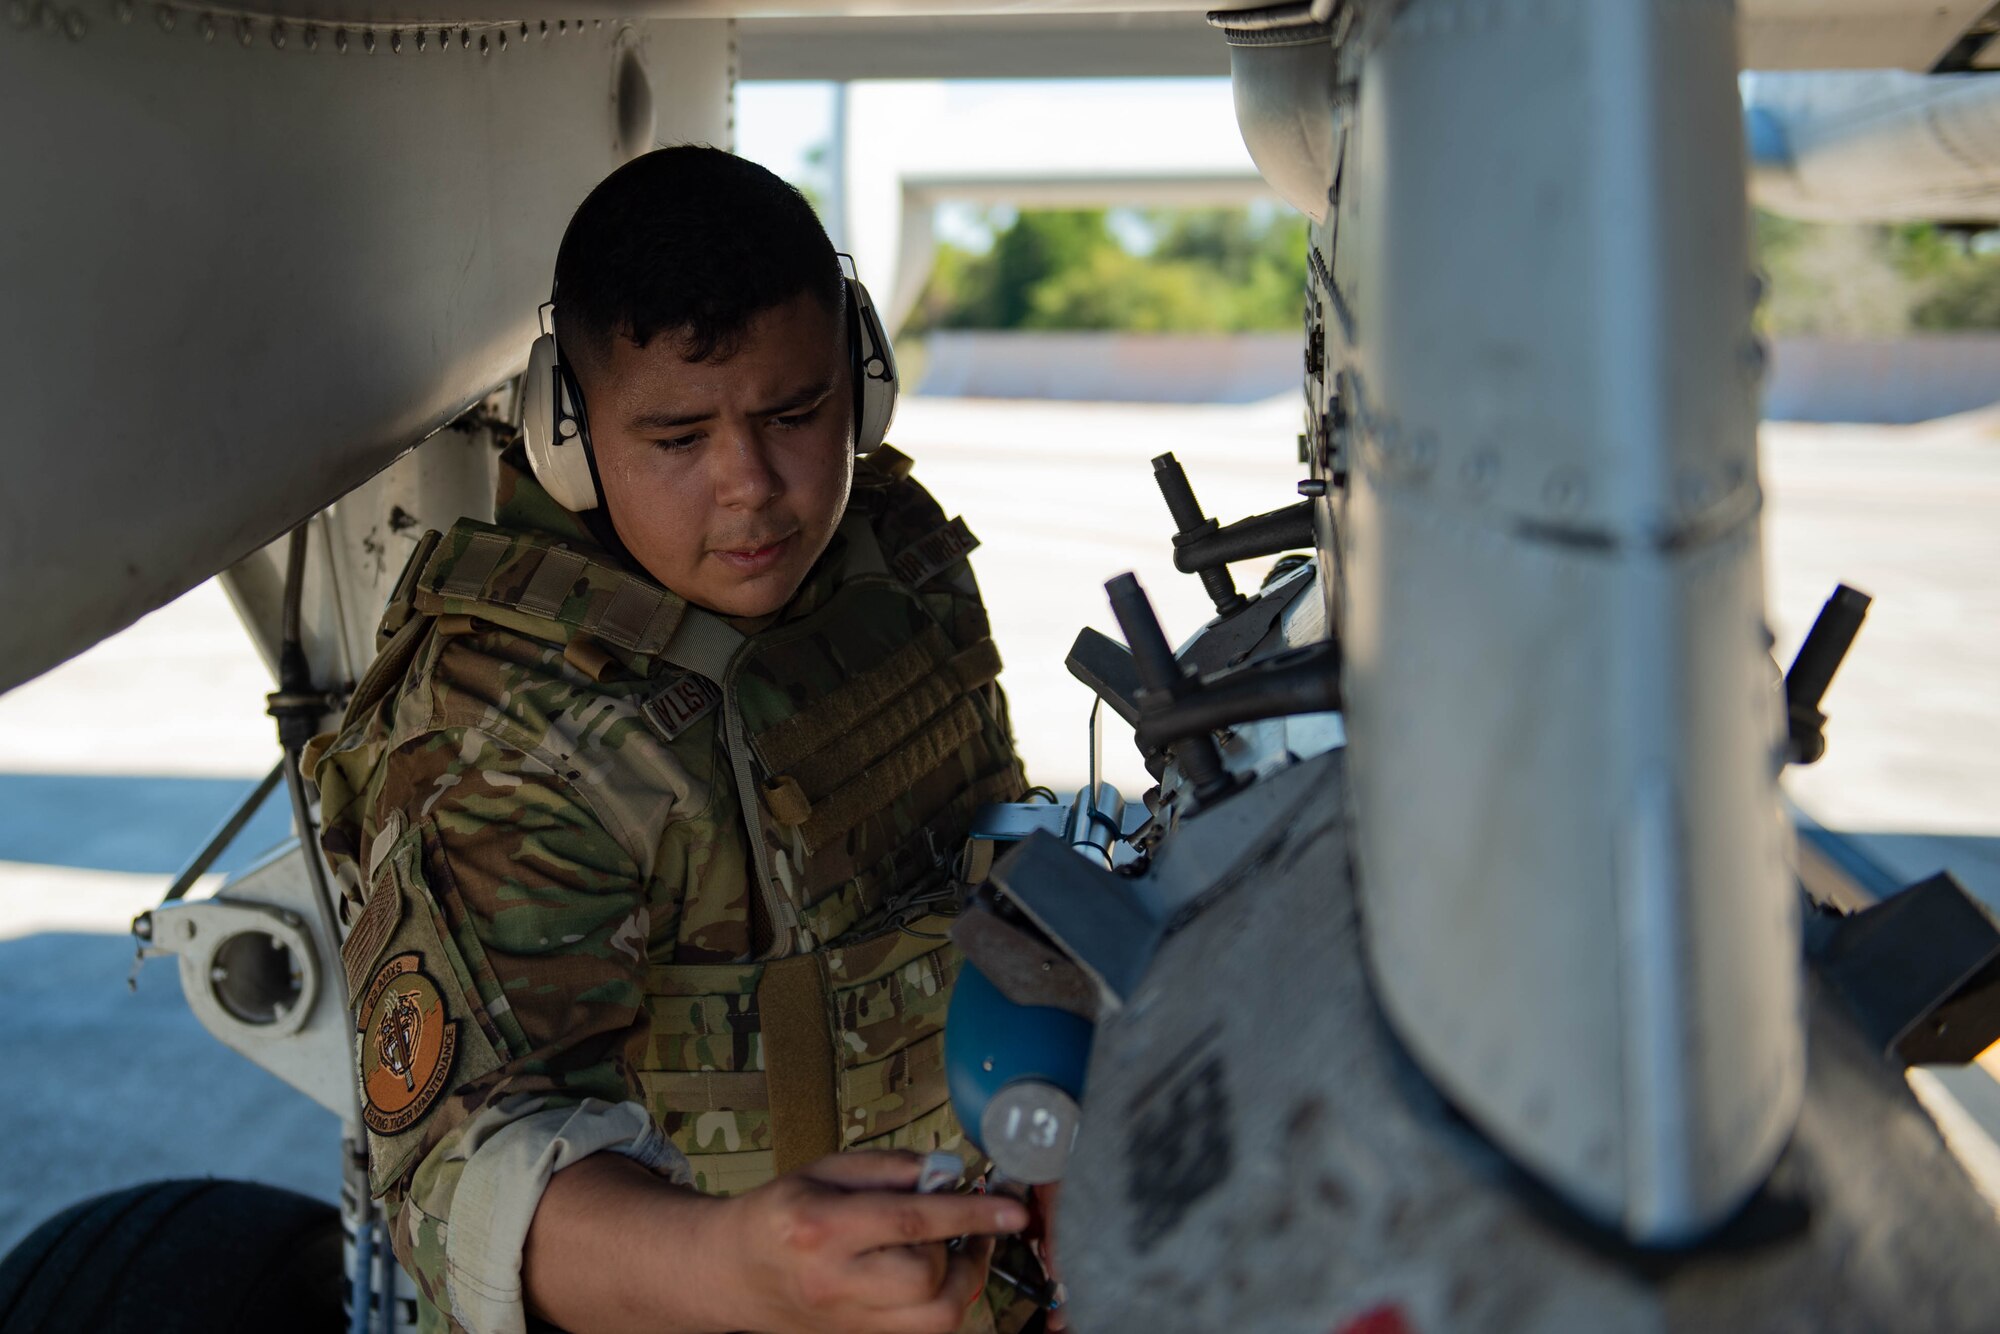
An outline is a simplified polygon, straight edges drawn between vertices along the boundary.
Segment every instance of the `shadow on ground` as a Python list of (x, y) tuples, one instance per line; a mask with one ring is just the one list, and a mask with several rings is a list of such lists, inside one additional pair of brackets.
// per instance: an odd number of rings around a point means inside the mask
[[(179, 870), (256, 785), (254, 780), (133, 775), (88, 775), (0, 772), (0, 860), (132, 873), (171, 874)], [(290, 813), (281, 791), (268, 798), (235, 843), (213, 869), (227, 873), (242, 869), (290, 834)]]
[(134, 949), (129, 937), (111, 934), (47, 933), (0, 941), (0, 1062), (6, 1070), (0, 1107), (0, 1255), (51, 1214), (79, 1199), (142, 1181), (166, 1177), (221, 1176), (268, 1182), (331, 1201), (338, 1190), (340, 1148), (337, 1118), (213, 1039), (201, 1028), (182, 998), (174, 960), (149, 961), (134, 993), (125, 985)]

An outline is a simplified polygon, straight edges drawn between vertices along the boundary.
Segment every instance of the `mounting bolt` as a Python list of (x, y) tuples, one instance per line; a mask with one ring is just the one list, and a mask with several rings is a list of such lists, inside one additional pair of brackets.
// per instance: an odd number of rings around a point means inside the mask
[(275, 22), (272, 28), (270, 36), (270, 42), (274, 49), (282, 50), (286, 46), (288, 37), (285, 25), (281, 22)]
[(1318, 478), (1308, 478), (1300, 480), (1297, 484), (1297, 491), (1299, 495), (1309, 498), (1317, 498), (1325, 496), (1328, 490), (1326, 480)]

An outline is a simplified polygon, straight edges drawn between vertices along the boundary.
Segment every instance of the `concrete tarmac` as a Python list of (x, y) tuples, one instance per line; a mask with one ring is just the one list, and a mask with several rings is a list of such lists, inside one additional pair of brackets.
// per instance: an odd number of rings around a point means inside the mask
[[(128, 992), (130, 916), (153, 903), (223, 810), (277, 758), (262, 699), (270, 680), (218, 589), (209, 584), (0, 701), (0, 1065), (7, 1071), (0, 1108), (0, 1253), (46, 1215), (81, 1197), (153, 1177), (214, 1174), (264, 1179), (331, 1198), (337, 1177), (335, 1119), (206, 1036), (184, 1006), (171, 962), (152, 962)], [(1869, 850), (1907, 881), (1948, 864), (1993, 905), (2000, 899), (2000, 416), (1975, 416), (1911, 427), (1766, 426), (1764, 438), (1770, 616), (1787, 662), (1828, 592), (1842, 579), (1876, 596), (1867, 625), (1828, 696), (1829, 756), (1787, 779), (1793, 798), (1822, 823), (1860, 834)], [(1171, 570), (1168, 521), (1147, 461), (1173, 449), (1211, 515), (1227, 520), (1294, 500), (1296, 402), (1198, 407), (917, 399), (906, 401), (893, 436), (949, 512), (962, 514), (985, 544), (974, 558), (1004, 655), (1016, 730), (1033, 779), (1062, 789), (1083, 781), (1090, 696), (1060, 665), (1080, 624), (1116, 633), (1101, 584), (1119, 570), (1138, 571), (1173, 639), (1189, 635), (1209, 614), (1197, 581)], [(1108, 776), (1135, 798), (1147, 780), (1115, 718), (1105, 740)], [(282, 834), (283, 811), (269, 812), (248, 841), (255, 846)], [(1251, 587), (1268, 561), (1236, 569)]]

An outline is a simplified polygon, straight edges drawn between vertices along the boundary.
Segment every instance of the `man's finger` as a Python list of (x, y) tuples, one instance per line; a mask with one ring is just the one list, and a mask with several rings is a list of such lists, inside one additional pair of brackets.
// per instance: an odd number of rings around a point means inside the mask
[(852, 1191), (865, 1190), (907, 1191), (915, 1187), (922, 1164), (921, 1155), (901, 1150), (874, 1150), (843, 1153), (821, 1158), (800, 1170), (800, 1175), (822, 1184)]
[(949, 1240), (960, 1236), (1010, 1234), (1022, 1230), (1029, 1222), (1026, 1208), (1014, 1200), (989, 1196), (948, 1194), (922, 1195), (871, 1191), (828, 1200), (825, 1206), (835, 1218), (845, 1248), (853, 1254), (888, 1246), (908, 1246)]
[(965, 1312), (978, 1297), (985, 1283), (990, 1243), (952, 1254), (948, 1273), (940, 1292), (931, 1301), (882, 1312), (881, 1323), (884, 1334), (934, 1334), (938, 1331), (953, 1331), (961, 1326)]
[(858, 1256), (849, 1264), (850, 1288), (861, 1305), (877, 1308), (890, 1308), (927, 1303), (935, 1299), (948, 1279), (952, 1255), (942, 1241), (923, 1245), (880, 1248)]

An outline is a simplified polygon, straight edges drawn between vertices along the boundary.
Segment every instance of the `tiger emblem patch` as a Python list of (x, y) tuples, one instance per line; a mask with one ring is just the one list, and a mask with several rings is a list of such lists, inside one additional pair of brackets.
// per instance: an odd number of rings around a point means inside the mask
[(377, 972), (358, 1011), (363, 1120), (374, 1133), (393, 1136), (413, 1126), (447, 1088), (457, 1052), (458, 1021), (447, 1019), (442, 994), (423, 968), (421, 955), (409, 952), (392, 957)]

